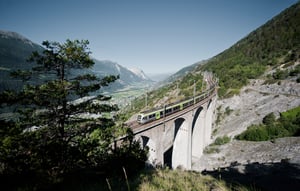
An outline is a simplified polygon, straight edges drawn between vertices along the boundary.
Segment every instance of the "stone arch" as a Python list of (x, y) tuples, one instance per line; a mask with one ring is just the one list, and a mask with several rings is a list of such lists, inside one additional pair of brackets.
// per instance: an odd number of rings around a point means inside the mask
[(174, 121), (175, 131), (174, 136), (174, 140), (172, 152), (172, 159), (171, 163), (173, 168), (181, 167), (185, 168), (189, 168), (191, 163), (190, 159), (190, 145), (189, 126), (188, 121), (183, 118), (179, 118)]
[(140, 140), (141, 145), (143, 149), (146, 147), (148, 147), (148, 160), (145, 162), (153, 166), (155, 166), (157, 163), (157, 157), (156, 144), (150, 137), (142, 135), (139, 140)]
[(195, 158), (200, 158), (203, 152), (203, 150), (205, 146), (205, 136), (206, 126), (205, 128), (206, 121), (205, 123), (206, 117), (206, 107), (199, 107), (196, 111), (193, 120), (193, 125), (192, 130), (193, 128), (192, 135), (192, 157)]
[(175, 120), (174, 123), (175, 128), (173, 129), (175, 129), (174, 134), (174, 141), (175, 139), (177, 134), (180, 128), (184, 122), (186, 120), (183, 118), (179, 118)]
[(207, 106), (207, 110), (211, 105), (213, 100), (211, 98), (208, 102)]
[(194, 114), (193, 118), (192, 129), (192, 133), (193, 133), (197, 119), (198, 119), (200, 112), (204, 109), (201, 105), (196, 111)]
[(205, 126), (205, 146), (206, 146), (211, 143), (212, 128), (214, 112), (215, 109), (216, 99), (210, 99), (209, 103), (208, 103), (206, 115)]
[(173, 145), (165, 151), (163, 155), (163, 162), (164, 166), (166, 166), (170, 168), (172, 168), (172, 161), (173, 149)]

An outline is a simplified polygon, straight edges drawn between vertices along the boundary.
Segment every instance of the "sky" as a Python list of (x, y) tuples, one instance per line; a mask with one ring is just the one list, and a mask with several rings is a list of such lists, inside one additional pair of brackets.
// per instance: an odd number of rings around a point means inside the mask
[(202, 60), (208, 59), (220, 53), (254, 30), (262, 25), (285, 9), (298, 2), (298, 0), (50, 0), (0, 0), (0, 30), (13, 31), (18, 33), (36, 43), (40, 44), (46, 40), (63, 43), (67, 39), (89, 40), (89, 46), (93, 57), (99, 60), (110, 60), (128, 68), (140, 68), (147, 74), (173, 73), (187, 66)]

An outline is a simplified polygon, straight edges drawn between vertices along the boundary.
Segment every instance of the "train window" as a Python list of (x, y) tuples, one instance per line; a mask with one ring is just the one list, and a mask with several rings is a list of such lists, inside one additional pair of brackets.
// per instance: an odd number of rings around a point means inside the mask
[(168, 109), (167, 108), (166, 113), (170, 113), (172, 110), (173, 109)]
[(175, 111), (179, 109), (179, 106), (177, 106), (173, 108), (173, 111)]
[(163, 111), (161, 111), (160, 114), (160, 116), (163, 116)]
[(149, 119), (156, 117), (155, 116), (155, 114), (151, 114), (150, 116), (149, 114)]

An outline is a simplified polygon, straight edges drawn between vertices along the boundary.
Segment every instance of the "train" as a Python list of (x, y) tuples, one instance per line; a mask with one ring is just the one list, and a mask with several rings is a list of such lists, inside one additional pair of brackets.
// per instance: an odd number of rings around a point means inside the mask
[(163, 107), (153, 109), (145, 111), (142, 112), (138, 114), (137, 118), (137, 122), (141, 124), (144, 124), (152, 121), (157, 120), (174, 113), (180, 111), (205, 99), (214, 93), (215, 89), (215, 85), (212, 85), (209, 90), (194, 97), (191, 97), (187, 99), (183, 100), (167, 105)]

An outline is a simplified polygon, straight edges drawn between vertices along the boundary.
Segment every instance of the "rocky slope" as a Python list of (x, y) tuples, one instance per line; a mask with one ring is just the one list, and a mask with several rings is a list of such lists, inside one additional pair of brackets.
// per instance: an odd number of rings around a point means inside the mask
[[(279, 83), (273, 84), (264, 84), (264, 80), (252, 80), (250, 84), (241, 90), (240, 95), (227, 99), (219, 100), (216, 107), (216, 113), (221, 116), (218, 123), (213, 125), (215, 130), (212, 141), (217, 137), (226, 135), (232, 138), (236, 135), (246, 130), (249, 125), (260, 123), (264, 116), (272, 112), (278, 115), (281, 112), (291, 109), (300, 105), (300, 84), (290, 80), (284, 80)], [(193, 169), (200, 171), (217, 169), (221, 167), (229, 167), (233, 164), (237, 164), (246, 165), (250, 163), (272, 163), (279, 162), (283, 160), (287, 160), (292, 163), (300, 164), (300, 137), (288, 137), (275, 140), (275, 141), (256, 142), (240, 141), (233, 140), (229, 143), (218, 147), (219, 153), (203, 154), (200, 160), (195, 160), (193, 164)]]

